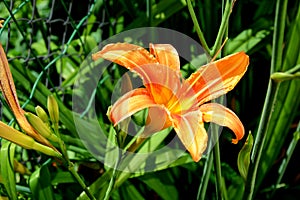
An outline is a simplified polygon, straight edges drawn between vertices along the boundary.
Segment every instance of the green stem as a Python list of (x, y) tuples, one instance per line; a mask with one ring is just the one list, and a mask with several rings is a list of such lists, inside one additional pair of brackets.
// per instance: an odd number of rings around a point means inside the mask
[[(264, 145), (268, 128), (269, 122), (271, 118), (279, 87), (280, 84), (274, 82), (270, 79), (264, 104), (262, 114), (259, 125), (258, 130), (252, 152), (251, 157), (247, 179), (245, 187), (245, 191), (243, 199), (247, 200), (253, 199), (253, 196), (255, 188), (255, 184), (257, 173), (258, 168)], [(270, 74), (272, 74), (281, 67), (282, 61), (282, 52), (283, 50), (282, 45), (283, 45), (285, 21), (287, 6), (287, 0), (278, 0), (276, 6), (275, 21), (274, 25), (273, 44), (273, 48), (272, 53)]]
[(207, 54), (211, 55), (210, 52), (210, 50), (207, 44), (202, 31), (199, 24), (195, 13), (192, 5), (190, 0), (187, 0), (187, 3), (188, 9), (190, 13), (192, 20), (194, 24), (194, 26), (200, 40), (200, 42), (202, 46), (206, 52)]
[(270, 73), (272, 74), (275, 72), (279, 71), (282, 64), (283, 45), (284, 37), (285, 23), (287, 12), (287, 6), (288, 0), (277, 0), (275, 18), (274, 26), (273, 41), (271, 64), (271, 68)]
[(54, 131), (56, 135), (59, 139), (59, 146), (61, 150), (63, 157), (64, 161), (66, 164), (68, 169), (73, 176), (85, 192), (90, 199), (92, 200), (96, 200), (96, 199), (89, 190), (88, 188), (77, 172), (74, 167), (74, 165), (70, 160), (68, 156), (66, 148), (63, 140), (61, 140), (61, 136), (59, 131), (58, 128), (58, 124), (54, 124)]
[[(16, 20), (14, 18), (14, 17), (17, 12), (19, 12), (19, 10), (21, 10), (23, 6), (24, 6), (29, 2), (31, 1), (28, 0), (24, 0), (26, 1), (22, 1), (22, 2), (16, 9), (11, 12), (7, 3), (4, 0), (3, 2), (9, 12), (10, 12), (10, 16), (8, 16), (3, 25), (3, 27), (7, 27), (6, 26), (9, 22), (12, 17), (14, 20), (15, 22)], [(2, 34), (2, 32), (6, 29), (2, 28), (0, 30), (0, 37)], [(19, 32), (22, 34), (23, 34), (23, 32)], [(18, 26), (17, 22), (16, 25)]]
[(73, 176), (83, 189), (86, 193), (88, 197), (92, 200), (96, 200), (96, 199), (91, 193), (79, 175), (75, 169), (73, 163), (69, 162), (68, 165), (68, 169)]
[(213, 149), (214, 162), (214, 166), (216, 174), (216, 185), (217, 195), (217, 199), (227, 199), (225, 195), (223, 182), (221, 168), (220, 152), (219, 145), (219, 140), (217, 139), (218, 135), (218, 128), (215, 124), (214, 126), (215, 126), (212, 134), (216, 135), (215, 136), (216, 141), (217, 140), (215, 145)]
[(255, 188), (255, 184), (259, 163), (266, 138), (267, 134), (268, 125), (272, 115), (272, 111), (274, 110), (274, 105), (276, 101), (276, 97), (278, 93), (279, 85), (279, 84), (274, 82), (270, 80), (265, 101), (264, 104), (261, 119), (259, 125), (258, 130), (253, 148), (252, 150), (250, 164), (245, 187), (245, 191), (243, 199), (245, 200), (249, 200), (253, 199), (254, 190)]
[(211, 51), (210, 52), (210, 56), (213, 57), (214, 57), (217, 52), (218, 52), (220, 48), (222, 43), (223, 37), (227, 29), (229, 19), (232, 7), (231, 1), (227, 0), (226, 3), (222, 18), (221, 24), (213, 47)]
[(213, 163), (213, 155), (212, 151), (211, 151), (208, 156), (205, 163), (204, 167), (203, 174), (201, 181), (201, 182), (198, 189), (197, 200), (205, 200), (206, 192), (210, 175)]
[[(219, 126), (215, 124), (211, 124), (211, 134), (212, 140), (216, 142), (214, 145), (213, 151), (214, 161), (214, 166), (216, 174), (216, 185), (217, 195), (217, 199), (224, 199), (226, 200), (227, 198), (226, 194), (227, 194), (223, 179), (222, 175), (221, 166), (220, 150), (219, 145), (219, 134), (221, 131), (220, 127)], [(217, 99), (213, 100), (213, 102), (218, 102), (216, 103), (224, 104), (225, 97), (223, 96), (222, 96)]]

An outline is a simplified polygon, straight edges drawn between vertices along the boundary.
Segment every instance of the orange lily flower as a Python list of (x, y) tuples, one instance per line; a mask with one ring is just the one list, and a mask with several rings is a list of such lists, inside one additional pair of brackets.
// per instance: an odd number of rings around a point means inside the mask
[(13, 79), (8, 63), (6, 56), (1, 44), (0, 45), (0, 89), (2, 93), (10, 108), (15, 116), (18, 123), (23, 130), (31, 137), (35, 139), (39, 142), (54, 149), (55, 149), (51, 143), (46, 139), (38, 133), (35, 130), (27, 120), (25, 116), (25, 112), (20, 106), (17, 95)]
[(111, 107), (109, 115), (112, 122), (116, 125), (126, 118), (143, 109), (148, 108), (148, 117), (143, 136), (150, 134), (171, 126), (173, 127), (179, 138), (192, 157), (195, 162), (199, 161), (207, 146), (208, 135), (204, 127), (204, 122), (212, 122), (230, 128), (234, 133), (236, 138), (231, 141), (236, 144), (244, 135), (244, 126), (234, 112), (225, 107), (220, 104), (207, 102), (224, 94), (233, 89), (245, 72), (249, 63), (249, 57), (243, 52), (236, 53), (223, 58), (217, 61), (209, 63), (192, 74), (188, 79), (184, 80), (180, 72), (180, 65), (178, 53), (172, 45), (166, 44), (150, 44), (150, 52), (143, 48), (132, 44), (122, 43), (108, 44), (103, 49), (92, 56), (94, 60), (102, 58), (112, 61), (132, 71), (137, 74), (142, 78), (145, 88), (139, 88), (132, 90), (124, 95)]

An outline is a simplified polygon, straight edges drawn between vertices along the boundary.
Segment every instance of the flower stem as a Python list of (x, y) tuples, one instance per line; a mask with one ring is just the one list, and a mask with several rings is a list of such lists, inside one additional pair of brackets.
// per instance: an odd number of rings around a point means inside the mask
[(226, 3), (222, 18), (222, 19), (218, 33), (213, 47), (211, 51), (210, 52), (210, 56), (213, 57), (217, 55), (214, 55), (218, 52), (221, 46), (223, 38), (224, 35), (227, 30), (228, 23), (230, 14), (232, 9), (232, 5), (229, 0), (227, 0)]
[(203, 200), (205, 199), (207, 187), (211, 171), (213, 162), (213, 154), (214, 153), (210, 152), (207, 158), (204, 166), (203, 175), (201, 181), (201, 182), (198, 189), (197, 200)]
[[(226, 194), (225, 190), (226, 190), (224, 185), (223, 184), (222, 174), (221, 169), (220, 150), (219, 145), (219, 141), (216, 137), (215, 139), (217, 139), (216, 143), (213, 149), (214, 162), (214, 166), (216, 174), (216, 183), (217, 195), (217, 199), (227, 199), (225, 194)], [(216, 135), (214, 136), (217, 137), (218, 137), (218, 130), (219, 128), (214, 125), (215, 126), (212, 134)]]
[(267, 94), (264, 104), (261, 119), (259, 125), (258, 130), (253, 148), (251, 155), (251, 157), (247, 179), (245, 187), (245, 191), (243, 199), (245, 200), (249, 200), (253, 199), (254, 190), (255, 188), (255, 184), (259, 163), (266, 138), (269, 121), (270, 121), (276, 100), (276, 97), (278, 93), (279, 84), (274, 82), (270, 79)]
[(190, 0), (187, 0), (187, 3), (188, 9), (190, 13), (192, 20), (194, 24), (194, 26), (200, 40), (200, 42), (202, 46), (206, 52), (206, 53), (210, 55), (210, 50), (207, 44), (202, 31), (199, 24), (195, 13), (192, 5)]
[(54, 127), (54, 131), (56, 135), (59, 139), (59, 146), (61, 150), (63, 156), (63, 160), (66, 164), (69, 171), (73, 176), (85, 192), (90, 199), (92, 200), (96, 200), (96, 199), (89, 190), (88, 188), (77, 172), (74, 167), (74, 165), (69, 159), (65, 145), (63, 141), (61, 138), (58, 128), (58, 124), (55, 124)]
[[(272, 111), (274, 110), (274, 106), (278, 92), (280, 84), (275, 82), (270, 79), (269, 81), (266, 98), (264, 104), (262, 114), (259, 125), (252, 152), (251, 157), (247, 179), (245, 187), (245, 192), (243, 198), (244, 200), (248, 200), (253, 199), (253, 196), (255, 188), (255, 184), (257, 173), (258, 168), (264, 145), (268, 128), (269, 122), (272, 116)], [(282, 64), (282, 53), (283, 49), (282, 47), (283, 43), (283, 39), (287, 6), (287, 0), (278, 0), (276, 5), (275, 22), (274, 26), (273, 43), (272, 57), (271, 62), (270, 74), (272, 74), (276, 71), (278, 71)]]
[(73, 176), (83, 189), (87, 195), (91, 200), (96, 200), (96, 199), (91, 193), (81, 178), (77, 172), (74, 167), (74, 164), (71, 162), (69, 162), (68, 165), (68, 169)]

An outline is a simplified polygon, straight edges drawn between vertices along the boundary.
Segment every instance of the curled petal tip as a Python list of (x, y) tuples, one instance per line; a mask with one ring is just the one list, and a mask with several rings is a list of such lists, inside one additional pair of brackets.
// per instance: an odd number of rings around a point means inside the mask
[(239, 140), (240, 139), (232, 139), (232, 143), (235, 144), (237, 144)]
[(222, 126), (225, 126), (231, 129), (234, 133), (236, 137), (235, 139), (232, 139), (232, 143), (237, 144), (239, 140), (243, 139), (244, 133), (244, 127), (242, 123), (235, 113), (227, 108), (220, 104), (214, 103), (208, 103), (200, 106), (200, 110), (202, 111), (203, 115), (203, 120), (206, 122), (212, 122)]

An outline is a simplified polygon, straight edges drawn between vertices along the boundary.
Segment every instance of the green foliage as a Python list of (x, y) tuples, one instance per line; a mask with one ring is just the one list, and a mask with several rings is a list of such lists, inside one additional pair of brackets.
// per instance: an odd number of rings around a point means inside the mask
[(1, 165), (0, 164), (1, 177), (8, 196), (11, 199), (15, 200), (17, 199), (16, 186), (14, 168), (14, 159), (15, 149), (16, 145), (8, 141), (2, 141), (2, 144), (0, 157)]
[[(300, 92), (299, 82), (300, 46), (300, 1), (237, 0), (232, 8), (232, 1), (202, 0), (193, 1), (173, 0), (150, 0), (142, 1), (120, 0), (98, 0), (85, 2), (38, 0), (27, 0), (9, 1), (5, 0), (0, 3), (1, 17), (6, 18), (0, 31), (0, 39), (7, 55), (21, 106), (27, 111), (34, 112), (35, 106), (40, 106), (46, 110), (48, 95), (55, 95), (59, 108), (59, 124), (58, 131), (63, 144), (53, 143), (56, 148), (66, 147), (64, 154), (69, 160), (57, 160), (30, 150), (15, 151), (16, 145), (1, 139), (0, 166), (0, 198), (19, 199), (88, 199), (87, 190), (98, 199), (183, 199), (191, 196), (195, 199), (269, 199), (284, 198), (288, 192), (296, 199), (299, 195), (299, 180), (295, 178), (299, 176), (299, 163), (292, 160), (298, 157), (299, 116)], [(198, 163), (194, 163), (189, 154), (182, 151), (179, 142), (168, 144), (175, 136), (173, 129), (166, 129), (153, 135), (137, 148), (137, 153), (156, 152), (147, 157), (127, 156), (115, 146), (119, 145), (126, 149), (136, 142), (140, 129), (146, 122), (147, 110), (143, 110), (132, 117), (135, 124), (125, 124), (123, 128), (130, 130), (132, 134), (120, 135), (120, 127), (113, 127), (106, 114), (111, 102), (112, 94), (125, 71), (114, 64), (104, 71), (99, 80), (84, 79), (81, 85), (95, 83), (96, 87), (90, 96), (83, 96), (80, 87), (74, 87), (78, 74), (88, 77), (102, 60), (97, 61), (91, 67), (86, 61), (99, 43), (110, 37), (127, 30), (146, 26), (162, 27), (178, 31), (202, 43), (210, 56), (214, 56), (227, 36), (229, 38), (218, 57), (244, 50), (250, 57), (250, 64), (247, 72), (235, 89), (227, 95), (228, 106), (237, 113), (245, 127), (245, 133), (252, 132), (254, 145), (244, 139), (236, 146), (227, 142), (229, 133), (227, 129), (223, 130), (214, 153), (208, 152)], [(181, 70), (185, 78), (209, 60), (208, 55), (194, 55), (191, 63), (181, 60)], [(74, 94), (82, 97), (82, 104), (89, 102), (88, 107), (81, 108), (83, 113), (72, 113), (72, 98)], [(1, 120), (7, 123), (12, 122), (13, 116), (2, 96), (3, 107), (0, 106)], [(30, 176), (14, 169), (14, 160), (24, 164), (32, 174)], [(88, 131), (90, 137), (78, 136), (80, 130)], [(90, 66), (84, 71), (79, 71), (82, 65)], [(85, 120), (90, 116), (95, 114), (95, 120)], [(97, 114), (89, 112), (94, 105)], [(247, 133), (243, 138), (252, 138)], [(114, 170), (111, 166), (117, 166), (118, 170)], [(189, 15), (193, 9), (195, 15)], [(178, 147), (178, 151), (170, 150)], [(296, 191), (295, 195), (290, 191)], [(195, 26), (198, 21), (199, 27)]]
[(47, 163), (45, 163), (38, 169), (33, 172), (29, 180), (29, 184), (31, 191), (33, 195), (33, 199), (38, 199), (51, 200), (55, 199), (54, 196), (54, 194), (51, 183), (51, 176), (48, 168)]

